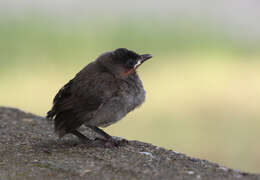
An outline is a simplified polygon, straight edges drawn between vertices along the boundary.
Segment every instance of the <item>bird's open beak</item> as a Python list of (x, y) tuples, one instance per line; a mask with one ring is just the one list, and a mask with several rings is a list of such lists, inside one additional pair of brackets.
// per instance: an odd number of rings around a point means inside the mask
[(143, 54), (142, 56), (141, 54), (141, 59), (139, 59), (137, 63), (134, 67), (134, 69), (137, 69), (142, 63), (151, 58), (152, 58), (152, 55), (150, 54)]
[(141, 55), (142, 60), (141, 58), (141, 63), (142, 63), (147, 60), (153, 57), (152, 56), (151, 54), (145, 54)]

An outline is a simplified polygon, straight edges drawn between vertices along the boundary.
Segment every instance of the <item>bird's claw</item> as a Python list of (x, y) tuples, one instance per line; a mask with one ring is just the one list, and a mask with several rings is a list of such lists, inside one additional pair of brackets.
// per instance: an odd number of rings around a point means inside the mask
[(107, 140), (112, 143), (112, 145), (113, 143), (115, 147), (123, 146), (128, 144), (129, 143), (128, 140), (124, 139), (116, 139), (112, 137), (109, 139)]
[(119, 139), (121, 140), (115, 139), (112, 137), (108, 139), (106, 139), (98, 138), (94, 139), (92, 143), (91, 144), (98, 146), (104, 147), (106, 148), (110, 148), (123, 146), (128, 144), (128, 141), (124, 139)]
[(128, 145), (129, 143), (129, 141), (125, 139), (116, 139), (112, 137), (108, 139), (98, 138), (93, 139), (95, 140), (88, 141), (84, 141), (84, 144), (79, 145), (81, 146), (94, 147), (111, 148), (115, 148), (113, 147), (119, 148), (117, 147)]

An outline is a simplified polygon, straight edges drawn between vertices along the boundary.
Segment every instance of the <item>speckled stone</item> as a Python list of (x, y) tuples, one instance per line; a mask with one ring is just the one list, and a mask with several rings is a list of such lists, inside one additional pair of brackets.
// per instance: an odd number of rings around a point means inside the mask
[[(227, 180), (231, 179), (260, 180), (260, 175), (251, 174), (233, 170), (208, 161), (190, 157), (172, 150), (168, 150), (145, 143), (136, 141), (132, 141), (127, 145), (116, 148), (86, 147), (76, 137), (68, 135), (60, 141), (53, 132), (52, 124), (42, 117), (36, 116), (30, 113), (26, 113), (14, 108), (0, 107), (0, 179), (49, 179), (47, 180), (56, 179), (105, 179), (128, 180), (126, 179), (137, 180), (160, 180), (174, 179), (178, 180), (201, 179), (208, 179), (213, 180), (218, 179)], [(80, 130), (91, 138), (96, 135), (84, 128)]]

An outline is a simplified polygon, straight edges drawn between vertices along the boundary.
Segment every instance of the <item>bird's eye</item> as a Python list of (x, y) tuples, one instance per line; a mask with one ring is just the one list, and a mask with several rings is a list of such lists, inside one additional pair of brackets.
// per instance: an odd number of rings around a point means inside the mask
[(126, 66), (127, 68), (132, 69), (136, 63), (136, 61), (131, 59), (127, 61)]

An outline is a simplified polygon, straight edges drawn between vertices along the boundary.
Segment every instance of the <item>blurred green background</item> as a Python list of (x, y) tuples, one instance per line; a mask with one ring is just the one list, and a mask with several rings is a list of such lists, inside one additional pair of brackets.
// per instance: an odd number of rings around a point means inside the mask
[(147, 98), (144, 105), (130, 114), (120, 122), (107, 128), (106, 131), (113, 135), (147, 142), (196, 157), (209, 160), (233, 168), (251, 172), (260, 172), (260, 155), (259, 151), (260, 123), (260, 34), (259, 13), (260, 4), (254, 0), (244, 1), (201, 1), (197, 4), (189, 1), (131, 1), (122, 2), (118, 0), (112, 1), (58, 1), (23, 0), (17, 1), (12, 0), (0, 3), (0, 105), (16, 107), (29, 112), (44, 116), (51, 107), (53, 98), (59, 89), (80, 70), (104, 51), (108, 51), (120, 47), (125, 47), (140, 53), (152, 53), (154, 58), (140, 67), (139, 73), (147, 92)]

